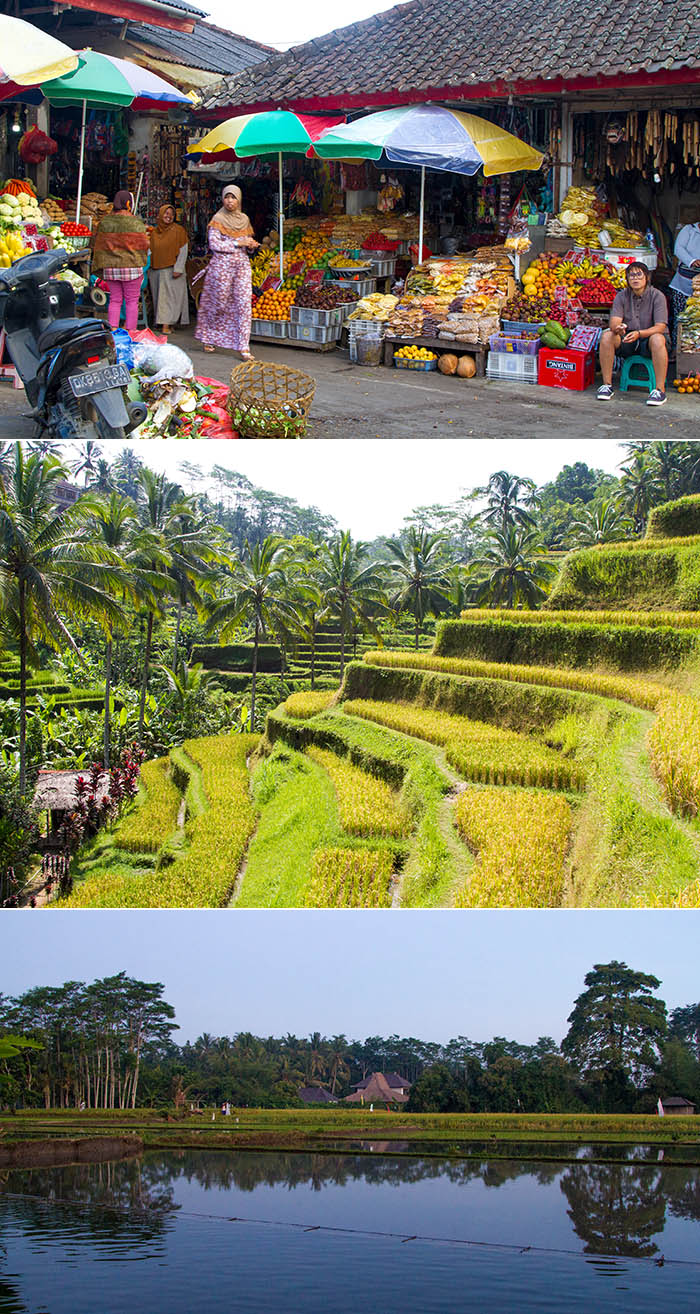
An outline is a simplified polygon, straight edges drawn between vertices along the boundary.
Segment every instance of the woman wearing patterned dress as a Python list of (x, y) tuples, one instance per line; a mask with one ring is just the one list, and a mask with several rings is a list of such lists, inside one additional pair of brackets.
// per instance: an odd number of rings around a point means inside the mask
[(252, 285), (250, 263), (246, 252), (255, 250), (260, 245), (254, 239), (249, 219), (241, 210), (242, 195), (239, 188), (231, 185), (224, 188), (222, 196), (223, 204), (210, 223), (208, 233), (208, 242), (212, 257), (207, 268), (199, 306), (195, 337), (202, 341), (205, 351), (214, 351), (216, 347), (237, 351), (244, 361), (252, 359), (249, 347), (251, 320)]

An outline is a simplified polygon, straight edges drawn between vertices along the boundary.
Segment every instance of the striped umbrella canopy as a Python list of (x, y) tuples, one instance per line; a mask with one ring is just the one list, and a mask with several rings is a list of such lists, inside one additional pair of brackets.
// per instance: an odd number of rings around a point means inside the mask
[[(81, 129), (76, 217), (79, 222), (82, 190), (87, 107), (128, 108), (139, 110), (165, 111), (177, 104), (193, 105), (193, 97), (184, 93), (164, 79), (131, 62), (85, 48), (75, 55), (74, 71), (45, 80), (22, 96), (22, 100), (38, 102), (44, 97), (52, 106), (73, 105), (82, 106), (82, 125)], [(0, 99), (18, 99), (4, 88), (0, 86)]]
[(313, 155), (322, 134), (345, 121), (345, 115), (307, 115), (285, 110), (274, 110), (240, 115), (224, 120), (199, 140), (188, 147), (188, 153), (203, 162), (267, 155), (278, 155), (279, 189), (279, 226), (280, 278), (283, 272), (283, 243), (284, 229), (282, 159), (283, 154)]
[(44, 80), (61, 76), (77, 69), (79, 61), (78, 55), (66, 45), (26, 21), (6, 15), (0, 15), (0, 91), (3, 98), (12, 98), (12, 91), (36, 85)]
[(491, 122), (471, 114), (434, 105), (419, 105), (395, 108), (370, 114), (352, 122), (329, 130), (314, 147), (318, 156), (329, 159), (381, 159), (401, 165), (414, 165), (421, 168), (421, 191), (419, 255), (423, 244), (425, 168), (441, 170), (472, 176), (481, 168), (487, 176), (541, 168), (544, 158), (541, 153)]

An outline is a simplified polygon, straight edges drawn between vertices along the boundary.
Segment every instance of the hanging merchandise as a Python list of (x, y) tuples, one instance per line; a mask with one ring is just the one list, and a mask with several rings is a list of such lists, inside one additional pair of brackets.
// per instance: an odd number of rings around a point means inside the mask
[(377, 209), (382, 212), (388, 212), (393, 211), (398, 203), (404, 199), (405, 194), (404, 189), (400, 184), (395, 176), (389, 176), (388, 182), (380, 189), (377, 204)]
[(316, 204), (316, 199), (313, 188), (309, 182), (305, 180), (301, 180), (296, 185), (290, 197), (290, 202), (308, 208), (313, 208)]
[(114, 155), (118, 157), (122, 158), (128, 155), (129, 134), (124, 113), (116, 115), (113, 133), (113, 139), (112, 146)]
[(36, 126), (32, 126), (21, 137), (18, 149), (20, 157), (25, 163), (38, 164), (57, 152), (57, 142), (42, 131)]

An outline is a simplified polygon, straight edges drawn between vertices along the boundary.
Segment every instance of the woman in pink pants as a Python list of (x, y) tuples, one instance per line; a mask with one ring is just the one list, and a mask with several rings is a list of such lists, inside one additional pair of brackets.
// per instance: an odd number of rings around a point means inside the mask
[(111, 328), (118, 327), (123, 299), (125, 307), (125, 328), (130, 333), (136, 332), (139, 294), (149, 251), (149, 238), (146, 226), (133, 212), (134, 200), (130, 192), (123, 190), (115, 195), (112, 213), (101, 221), (95, 233), (93, 255), (93, 271), (100, 274), (109, 291), (108, 320)]

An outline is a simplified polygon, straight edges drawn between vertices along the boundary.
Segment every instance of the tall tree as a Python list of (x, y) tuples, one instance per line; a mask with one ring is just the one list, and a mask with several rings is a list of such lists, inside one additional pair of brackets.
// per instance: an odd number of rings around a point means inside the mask
[(260, 544), (246, 543), (242, 559), (235, 564), (232, 581), (233, 593), (215, 601), (209, 608), (209, 629), (218, 633), (222, 642), (235, 635), (241, 626), (246, 624), (251, 628), (253, 645), (250, 728), (254, 728), (259, 645), (266, 634), (274, 634), (280, 626), (299, 627), (300, 616), (292, 596), (286, 570), (288, 547), (285, 541), (269, 536)]
[(487, 505), (481, 513), (481, 518), (485, 524), (497, 530), (505, 536), (510, 529), (516, 526), (523, 528), (533, 528), (536, 521), (532, 512), (536, 504), (536, 487), (533, 480), (513, 475), (506, 471), (501, 470), (491, 475), (486, 486), (473, 489), (472, 498), (486, 497)]
[(344, 675), (346, 656), (346, 638), (354, 627), (377, 634), (376, 616), (387, 606), (383, 568), (375, 561), (366, 562), (367, 550), (365, 543), (353, 541), (350, 531), (344, 531), (329, 544), (324, 544), (320, 556), (318, 581), (321, 591), (327, 616), (336, 620), (340, 628), (341, 645), (340, 680)]
[(471, 591), (474, 602), (481, 603), (486, 601), (493, 605), (512, 608), (518, 603), (524, 603), (529, 609), (534, 607), (545, 597), (547, 584), (557, 567), (544, 557), (541, 541), (534, 530), (521, 530), (512, 523), (505, 533), (495, 531), (487, 535), (486, 545), (470, 565), (470, 572), (476, 579)]
[(586, 989), (576, 1000), (568, 1019), (569, 1029), (562, 1044), (562, 1052), (575, 1063), (582, 1074), (600, 1080), (605, 1092), (606, 1102), (613, 1107), (619, 1103), (630, 1083), (636, 1084), (656, 1066), (667, 1028), (665, 1003), (652, 994), (662, 984), (656, 977), (629, 968), (625, 963), (614, 960), (605, 964), (596, 964), (584, 979)]
[(450, 607), (450, 580), (443, 552), (446, 541), (446, 535), (430, 533), (427, 529), (412, 526), (403, 538), (386, 540), (386, 546), (393, 557), (391, 583), (395, 585), (395, 590), (390, 589), (389, 604), (400, 612), (407, 612), (414, 617), (414, 635), (415, 649), (419, 647), (421, 629), (427, 615), (436, 616)]
[(115, 597), (123, 583), (124, 571), (117, 554), (86, 537), (84, 511), (79, 501), (67, 510), (57, 507), (55, 497), (56, 485), (64, 480), (68, 471), (56, 455), (25, 457), (20, 443), (15, 444), (13, 472), (0, 491), (0, 609), (5, 623), (18, 640), (20, 662), (20, 694), (19, 773), (21, 793), (26, 790), (26, 754), (27, 666), (37, 640), (56, 650), (67, 648), (79, 655), (78, 647), (65, 619), (93, 617), (105, 628), (120, 621), (123, 613)]

